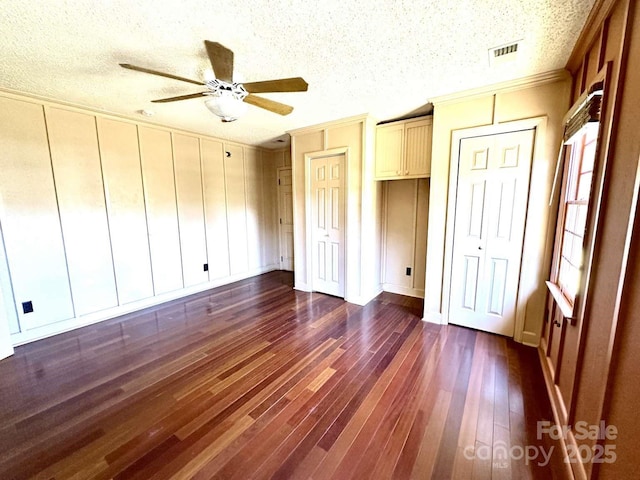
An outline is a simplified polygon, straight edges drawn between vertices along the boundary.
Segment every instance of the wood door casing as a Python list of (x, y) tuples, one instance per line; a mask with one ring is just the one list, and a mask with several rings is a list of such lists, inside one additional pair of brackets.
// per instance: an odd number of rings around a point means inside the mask
[(279, 223), (280, 268), (283, 270), (293, 271), (294, 267), (293, 232), (294, 225), (293, 220), (293, 204), (292, 181), (292, 168), (278, 169), (278, 201)]

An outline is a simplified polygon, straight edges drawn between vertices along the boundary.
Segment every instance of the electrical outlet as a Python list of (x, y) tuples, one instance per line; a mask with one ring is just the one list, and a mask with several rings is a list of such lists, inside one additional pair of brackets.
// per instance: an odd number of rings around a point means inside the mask
[(203, 269), (205, 272), (208, 271), (208, 263), (206, 263), (203, 265)]
[(410, 267), (406, 267), (406, 276), (411, 276), (412, 268)]
[(32, 301), (22, 302), (23, 313), (25, 314), (30, 313), (34, 311)]

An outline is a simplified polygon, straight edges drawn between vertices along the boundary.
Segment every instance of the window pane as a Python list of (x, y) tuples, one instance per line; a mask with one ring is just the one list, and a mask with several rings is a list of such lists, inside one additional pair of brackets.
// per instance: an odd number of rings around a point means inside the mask
[(592, 173), (588, 172), (580, 175), (579, 182), (577, 197), (578, 200), (587, 200), (589, 199), (592, 180)]

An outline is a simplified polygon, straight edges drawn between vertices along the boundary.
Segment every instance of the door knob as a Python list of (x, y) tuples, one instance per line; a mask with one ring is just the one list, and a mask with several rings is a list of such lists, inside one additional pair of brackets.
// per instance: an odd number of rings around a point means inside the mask
[(558, 327), (562, 326), (561, 325), (561, 323), (556, 319), (554, 319), (554, 325)]

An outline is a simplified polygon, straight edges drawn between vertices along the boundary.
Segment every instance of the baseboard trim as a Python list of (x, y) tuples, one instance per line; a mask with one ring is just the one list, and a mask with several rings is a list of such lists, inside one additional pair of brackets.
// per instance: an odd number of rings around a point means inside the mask
[(152, 297), (100, 311), (47, 325), (11, 335), (11, 341), (14, 347), (63, 333), (137, 311), (208, 290), (258, 275), (279, 269), (277, 263), (265, 267), (222, 278), (174, 291), (165, 293)]
[(431, 323), (442, 325), (444, 324), (442, 315), (441, 313), (427, 312), (424, 316), (422, 320), (426, 322)]
[(521, 340), (520, 344), (521, 343), (525, 345), (535, 347), (539, 347), (540, 343), (540, 335), (532, 332), (523, 331), (522, 333)]
[(405, 287), (397, 285), (385, 283), (382, 286), (382, 290), (391, 293), (408, 296), (419, 298), (424, 298), (425, 293), (423, 289), (418, 289), (409, 287)]
[(368, 295), (363, 295), (352, 297), (345, 298), (345, 301), (362, 306), (367, 304), (378, 296), (383, 290), (381, 286), (376, 290), (375, 290)]

